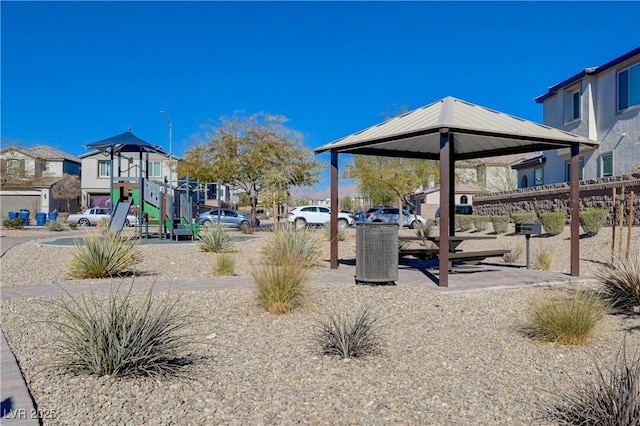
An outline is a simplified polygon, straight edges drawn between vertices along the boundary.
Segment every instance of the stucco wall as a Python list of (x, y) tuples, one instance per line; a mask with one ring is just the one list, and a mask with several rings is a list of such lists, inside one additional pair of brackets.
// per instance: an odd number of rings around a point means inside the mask
[[(486, 194), (479, 194), (474, 197), (474, 214), (481, 215), (509, 215), (514, 212), (531, 211), (538, 213), (553, 211), (564, 211), (569, 218), (569, 185), (565, 183), (559, 183), (537, 187), (519, 189), (502, 193)], [(612, 201), (614, 187), (619, 195), (624, 186), (627, 196), (631, 191), (635, 191), (634, 214), (634, 225), (640, 226), (640, 172), (632, 175), (618, 176), (580, 181), (580, 210), (592, 208), (605, 208), (611, 210), (606, 224), (611, 225), (612, 215)]]

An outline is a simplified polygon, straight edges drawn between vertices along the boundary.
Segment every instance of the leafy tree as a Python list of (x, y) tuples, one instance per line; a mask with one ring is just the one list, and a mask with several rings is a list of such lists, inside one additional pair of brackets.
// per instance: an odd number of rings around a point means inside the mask
[(250, 196), (251, 216), (255, 219), (259, 195), (264, 191), (279, 192), (294, 186), (314, 185), (318, 180), (319, 163), (314, 160), (312, 152), (302, 145), (302, 137), (300, 133), (286, 127), (287, 117), (258, 113), (247, 117), (236, 114), (230, 117), (221, 117), (217, 127), (210, 123), (203, 125), (204, 133), (192, 147), (188, 148), (177, 170), (179, 175), (188, 175), (192, 178), (211, 181), (220, 178), (229, 185), (243, 190)]
[(353, 208), (353, 201), (351, 197), (349, 196), (344, 196), (340, 201), (340, 205), (343, 209), (350, 210), (350, 212)]
[(77, 199), (81, 194), (81, 182), (77, 175), (64, 174), (62, 178), (51, 187), (51, 193), (52, 197), (65, 200), (66, 202), (66, 211), (70, 211), (70, 200)]

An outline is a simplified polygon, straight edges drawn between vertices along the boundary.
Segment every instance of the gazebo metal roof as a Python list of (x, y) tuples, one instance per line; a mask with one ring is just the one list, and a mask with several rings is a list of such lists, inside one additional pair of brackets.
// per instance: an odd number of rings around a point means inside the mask
[(161, 147), (157, 145), (154, 145), (141, 139), (130, 130), (120, 134), (101, 140), (84, 145), (88, 149), (95, 149), (100, 152), (113, 152), (117, 153), (122, 152), (128, 152), (126, 153), (136, 152), (159, 153), (165, 155), (169, 154)]

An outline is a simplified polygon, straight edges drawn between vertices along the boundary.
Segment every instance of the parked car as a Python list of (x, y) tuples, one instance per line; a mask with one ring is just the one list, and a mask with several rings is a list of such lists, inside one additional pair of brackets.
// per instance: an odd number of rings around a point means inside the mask
[[(398, 223), (399, 208), (386, 207), (384, 208), (380, 208), (372, 212), (367, 216), (366, 221), (372, 223), (377, 222)], [(419, 222), (422, 226), (426, 224), (426, 219), (419, 215), (412, 214), (405, 210), (403, 210), (403, 226), (413, 228), (417, 227)]]
[[(251, 227), (251, 217), (234, 209), (228, 208), (215, 208), (200, 214), (195, 222), (206, 228), (215, 225), (219, 223), (221, 226), (240, 229), (247, 227)], [(257, 227), (261, 224), (257, 217), (252, 227)], [(218, 211), (220, 211), (220, 216), (218, 216)]]
[[(81, 227), (95, 226), (103, 220), (110, 221), (110, 208), (90, 208), (81, 213), (73, 214), (69, 215), (66, 221), (69, 224), (74, 224)], [(137, 216), (129, 214), (125, 220), (124, 226), (135, 226), (138, 220)]]
[[(330, 221), (330, 209), (323, 206), (299, 206), (288, 212), (287, 220), (295, 225), (298, 229), (306, 227), (308, 225), (324, 225)], [(355, 222), (354, 218), (350, 214), (339, 212), (338, 215), (338, 226), (341, 228), (345, 228), (353, 225)]]
[[(472, 205), (460, 204), (456, 205), (455, 206), (455, 214), (458, 215), (472, 215), (473, 213), (473, 209)], [(435, 213), (435, 217), (436, 219), (440, 217), (440, 208), (437, 208)]]

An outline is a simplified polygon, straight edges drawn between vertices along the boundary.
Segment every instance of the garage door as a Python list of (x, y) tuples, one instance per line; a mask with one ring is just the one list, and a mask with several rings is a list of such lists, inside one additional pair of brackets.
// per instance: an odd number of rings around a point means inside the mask
[(2, 194), (0, 197), (0, 209), (2, 220), (8, 219), (8, 212), (18, 212), (24, 208), (31, 210), (31, 217), (35, 217), (35, 213), (39, 211), (41, 204), (39, 195), (12, 195)]

